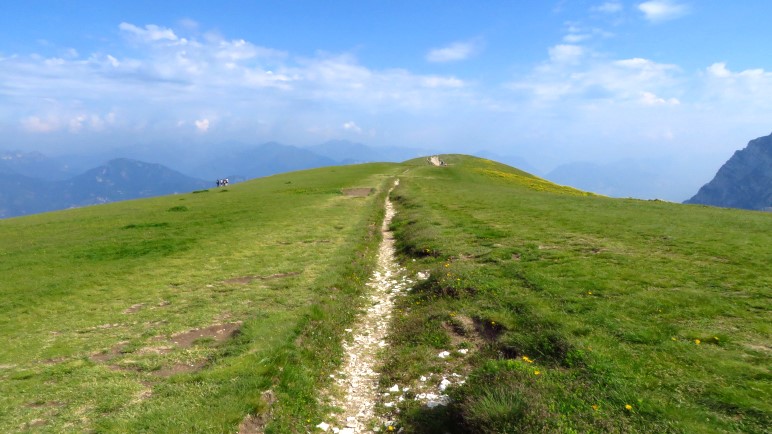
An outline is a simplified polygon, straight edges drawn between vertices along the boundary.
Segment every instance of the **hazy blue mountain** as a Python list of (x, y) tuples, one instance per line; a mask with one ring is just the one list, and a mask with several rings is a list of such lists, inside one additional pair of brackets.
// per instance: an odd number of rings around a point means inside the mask
[(317, 154), (335, 161), (339, 164), (352, 164), (370, 162), (400, 162), (414, 158), (429, 155), (435, 153), (431, 151), (415, 148), (393, 147), (384, 148), (376, 147), (372, 147), (359, 143), (352, 142), (345, 140), (332, 140), (324, 143), (306, 148), (307, 149)]
[(541, 175), (538, 170), (531, 165), (528, 161), (521, 157), (517, 156), (499, 154), (485, 150), (481, 150), (474, 153), (473, 155), (502, 163), (529, 173), (536, 175)]
[(714, 178), (700, 189), (698, 193), (683, 203), (708, 205), (724, 207), (772, 211), (772, 134), (749, 141), (745, 149), (736, 151), (730, 159), (719, 169)]
[(214, 186), (213, 183), (189, 177), (162, 165), (121, 158), (110, 161), (62, 183), (64, 195), (73, 206), (79, 206), (118, 201), (122, 200), (156, 196), (193, 191)]
[(240, 179), (248, 179), (292, 171), (335, 165), (339, 164), (337, 161), (317, 154), (307, 149), (282, 144), (274, 142), (269, 142), (256, 146), (229, 150), (225, 148), (221, 151), (211, 156), (205, 164), (201, 164), (191, 171), (195, 176), (215, 180), (219, 178)]
[(612, 197), (631, 197), (643, 199), (662, 199), (679, 202), (691, 194), (700, 181), (697, 173), (683, 173), (682, 165), (677, 162), (664, 159), (654, 159), (650, 160), (622, 160), (604, 164), (585, 162), (575, 162), (559, 166), (543, 176), (553, 182)]
[(0, 168), (0, 218), (4, 218), (38, 213), (64, 207), (63, 202), (56, 194), (56, 182), (27, 177)]
[(0, 151), (0, 171), (7, 173), (15, 173), (32, 178), (51, 180), (61, 180), (66, 179), (78, 173), (71, 166), (61, 159), (57, 158), (52, 158), (38, 152), (10, 151)]
[(0, 172), (0, 217), (9, 217), (124, 200), (186, 192), (204, 188), (213, 187), (213, 183), (189, 177), (161, 165), (126, 159), (116, 159), (65, 181), (51, 181), (33, 178), (4, 170)]
[(386, 161), (386, 156), (374, 149), (363, 144), (342, 140), (332, 140), (324, 143), (306, 148), (314, 153), (343, 164), (351, 164), (380, 161)]

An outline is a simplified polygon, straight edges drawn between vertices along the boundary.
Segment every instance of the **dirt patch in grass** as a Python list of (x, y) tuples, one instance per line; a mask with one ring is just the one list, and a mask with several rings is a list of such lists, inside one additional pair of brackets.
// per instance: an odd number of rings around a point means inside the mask
[(135, 304), (123, 311), (123, 314), (131, 314), (135, 313), (141, 309), (144, 305), (144, 303), (138, 303), (140, 304)]
[(252, 276), (245, 276), (224, 280), (223, 283), (230, 284), (248, 284), (256, 280), (268, 280), (284, 278), (300, 275), (300, 272), (288, 272), (286, 273), (279, 273), (267, 276), (254, 275)]
[(167, 346), (158, 346), (156, 347), (143, 347), (136, 351), (136, 354), (141, 355), (160, 355), (170, 353), (174, 348)]
[(768, 346), (761, 344), (757, 344), (747, 343), (743, 345), (752, 350), (763, 353), (768, 354), (772, 354), (772, 348)]
[(463, 315), (456, 315), (451, 321), (443, 323), (443, 327), (450, 338), (452, 346), (456, 347), (465, 342), (472, 344), (479, 349), (484, 343), (485, 339), (478, 331), (474, 321), (470, 317)]
[(342, 193), (347, 196), (358, 197), (366, 197), (370, 195), (374, 190), (373, 188), (348, 188), (346, 189), (342, 189)]
[(128, 342), (120, 342), (115, 345), (109, 350), (105, 352), (95, 353), (89, 356), (90, 360), (96, 363), (104, 363), (108, 362), (121, 354), (126, 346)]
[(499, 337), (504, 331), (502, 326), (492, 321), (477, 317), (470, 319), (473, 323), (476, 334), (486, 341), (489, 342), (493, 342), (497, 341)]
[(171, 340), (180, 347), (187, 348), (193, 345), (197, 340), (209, 338), (213, 339), (218, 342), (222, 342), (231, 337), (238, 332), (243, 322), (239, 321), (234, 323), (217, 324), (207, 327), (199, 329), (195, 329), (175, 335), (173, 335)]
[(47, 424), (47, 421), (43, 419), (35, 419), (22, 425), (21, 429), (26, 430), (41, 427)]
[(265, 427), (270, 420), (272, 407), (276, 400), (275, 394), (270, 390), (261, 393), (261, 402), (263, 410), (256, 414), (248, 414), (239, 425), (238, 434), (263, 434)]
[(150, 398), (153, 396), (152, 385), (148, 382), (141, 382), (145, 387), (136, 393), (133, 398), (132, 401), (133, 404), (137, 404)]
[(28, 403), (26, 406), (30, 408), (52, 408), (64, 406), (64, 403), (56, 401), (49, 401), (47, 402), (38, 402)]

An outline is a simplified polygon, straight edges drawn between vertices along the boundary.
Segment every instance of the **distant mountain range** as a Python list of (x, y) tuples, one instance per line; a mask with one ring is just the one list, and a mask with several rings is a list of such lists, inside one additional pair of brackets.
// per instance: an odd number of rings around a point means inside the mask
[[(337, 140), (303, 148), (272, 142), (255, 145), (227, 143), (194, 152), (184, 144), (161, 146), (147, 145), (121, 149), (113, 154), (50, 157), (37, 152), (0, 151), (0, 218), (4, 218), (129, 199), (163, 195), (214, 187), (216, 179), (227, 177), (234, 182), (286, 172), (327, 166), (382, 161), (398, 162), (421, 156), (434, 154), (433, 150), (413, 148), (374, 148), (359, 143)], [(502, 162), (544, 177), (553, 182), (614, 197), (658, 198), (679, 201), (686, 197), (705, 179), (707, 174), (693, 173), (684, 174), (680, 164), (671, 160), (622, 161), (606, 164), (576, 162), (560, 166), (546, 174), (539, 174), (527, 161), (515, 156), (504, 156), (480, 150), (476, 155)], [(720, 206), (754, 209), (772, 208), (772, 135), (751, 141), (746, 149), (737, 152), (719, 171), (715, 178), (685, 203), (701, 203)]]
[(35, 178), (4, 170), (0, 174), (0, 218), (17, 216), (137, 198), (149, 197), (190, 191), (207, 187), (210, 183), (183, 175), (164, 166), (126, 159), (116, 159), (66, 180), (57, 181)]
[(642, 199), (661, 199), (678, 202), (682, 201), (693, 193), (695, 188), (703, 182), (707, 174), (690, 172), (686, 174), (683, 168), (685, 164), (671, 159), (660, 158), (661, 159), (631, 160), (621, 160), (603, 164), (588, 162), (575, 162), (562, 165), (545, 174), (544, 178), (561, 185), (568, 185), (579, 189), (613, 197), (632, 197)]
[(749, 141), (745, 149), (736, 151), (732, 157), (720, 168), (713, 179), (702, 187), (692, 198), (684, 202), (690, 204), (700, 204), (733, 208), (772, 211), (772, 134)]
[[(292, 171), (335, 165), (382, 161), (402, 161), (431, 152), (410, 148), (375, 149), (362, 144), (343, 141), (331, 141), (320, 145), (303, 148), (271, 142), (253, 146), (235, 143), (214, 147), (205, 154), (193, 154), (182, 147), (166, 147), (162, 152), (156, 147), (149, 146), (126, 149), (118, 151), (133, 158), (104, 157), (108, 162), (86, 170), (75, 169), (93, 160), (94, 156), (72, 156), (52, 158), (37, 152), (0, 151), (0, 218), (4, 218), (130, 199), (165, 195), (214, 187), (216, 179), (227, 178), (233, 182)], [(166, 165), (143, 162), (141, 159), (161, 158)], [(170, 168), (177, 167), (179, 171)]]

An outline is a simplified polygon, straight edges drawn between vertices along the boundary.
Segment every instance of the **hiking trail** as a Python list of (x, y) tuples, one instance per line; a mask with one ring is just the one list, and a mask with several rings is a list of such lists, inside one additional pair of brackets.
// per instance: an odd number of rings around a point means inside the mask
[[(406, 275), (405, 270), (398, 265), (395, 259), (394, 236), (388, 228), (396, 211), (387, 195), (385, 202), (385, 216), (381, 226), (382, 238), (379, 249), (376, 269), (367, 284), (371, 289), (370, 294), (363, 296), (369, 298), (368, 308), (346, 332), (352, 335), (347, 337), (343, 345), (346, 355), (344, 362), (338, 371), (332, 375), (334, 379), (334, 386), (343, 396), (342, 401), (329, 393), (332, 405), (342, 409), (342, 412), (330, 416), (330, 423), (322, 422), (316, 427), (322, 431), (344, 434), (372, 432), (372, 423), (375, 423), (375, 406), (379, 399), (378, 386), (379, 373), (375, 370), (379, 363), (378, 352), (387, 345), (386, 339), (396, 296), (401, 292), (407, 290), (413, 282)], [(389, 193), (400, 183), (397, 179)]]

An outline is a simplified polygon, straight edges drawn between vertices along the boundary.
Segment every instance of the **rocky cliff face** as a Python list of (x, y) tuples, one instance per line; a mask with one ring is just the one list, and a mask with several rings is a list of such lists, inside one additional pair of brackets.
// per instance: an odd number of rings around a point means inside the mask
[(725, 207), (772, 211), (772, 134), (750, 141), (745, 149), (737, 151), (719, 170), (712, 181), (702, 187), (697, 194), (685, 202), (691, 204), (701, 204)]

